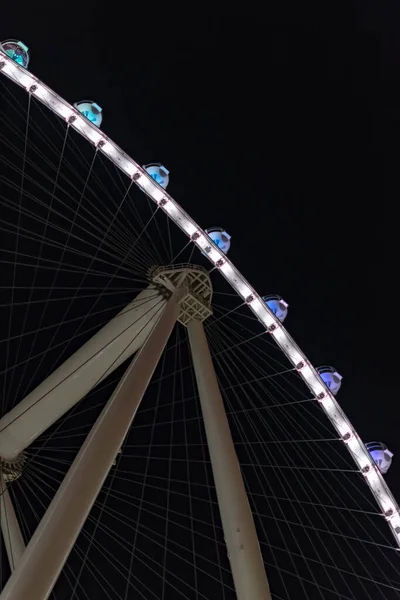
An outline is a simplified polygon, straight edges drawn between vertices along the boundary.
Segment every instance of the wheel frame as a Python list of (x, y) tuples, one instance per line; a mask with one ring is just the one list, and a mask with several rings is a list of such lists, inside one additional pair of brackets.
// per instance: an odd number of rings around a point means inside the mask
[(344, 443), (371, 491), (399, 547), (400, 547), (400, 509), (387, 484), (357, 432), (333, 395), (323, 382), (316, 369), (297, 345), (278, 318), (273, 314), (261, 297), (236, 268), (230, 260), (212, 241), (205, 232), (162, 187), (158, 185), (146, 171), (103, 132), (90, 122), (75, 108), (42, 82), (38, 78), (8, 57), (0, 48), (0, 72), (21, 87), (29, 94), (36, 98), (85, 138), (131, 179), (187, 236), (222, 274), (237, 294), (248, 306), (268, 333), (275, 341), (308, 387)]

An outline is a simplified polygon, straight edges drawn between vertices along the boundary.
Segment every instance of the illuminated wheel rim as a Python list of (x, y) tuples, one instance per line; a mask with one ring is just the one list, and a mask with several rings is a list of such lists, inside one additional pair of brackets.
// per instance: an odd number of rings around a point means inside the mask
[(193, 219), (135, 162), (127, 156), (105, 135), (87, 121), (71, 106), (55, 94), (29, 73), (22, 71), (16, 64), (4, 59), (2, 70), (9, 78), (23, 86), (32, 96), (40, 100), (56, 114), (60, 116), (83, 137), (88, 140), (105, 156), (130, 177), (140, 190), (145, 192), (166, 215), (185, 233), (189, 240), (201, 250), (202, 254), (206, 255), (214, 268), (222, 273), (235, 292), (257, 317), (267, 331), (287, 357), (316, 399), (348, 449), (384, 514), (390, 516), (387, 520), (397, 542), (399, 533), (397, 524), (398, 508), (384, 481), (375, 468), (372, 460), (354, 429), (335, 399), (323, 383), (318, 373), (293, 341), (281, 323), (225, 255), (218, 246), (212, 243)]
[(203, 230), (181, 207), (138, 163), (131, 158), (101, 131), (92, 124), (68, 103), (35, 77), (4, 55), (1, 72), (42, 102), (54, 113), (66, 121), (130, 178), (188, 237), (220, 272), (238, 295), (247, 305), (284, 353), (319, 403), (333, 426), (346, 445), (352, 457), (368, 485), (383, 514), (390, 510), (395, 516), (387, 522), (400, 548), (400, 519), (399, 508), (397, 503), (364, 444), (334, 396), (324, 384), (317, 371), (297, 345), (277, 317), (273, 314), (257, 292), (247, 281), (228, 258), (210, 239)]

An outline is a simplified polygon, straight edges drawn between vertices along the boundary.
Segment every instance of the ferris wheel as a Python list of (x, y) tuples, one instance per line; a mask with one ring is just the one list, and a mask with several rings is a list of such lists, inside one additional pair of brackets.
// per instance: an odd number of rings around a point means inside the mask
[(249, 600), (301, 598), (400, 598), (400, 510), (384, 479), (393, 455), (381, 441), (364, 444), (336, 398), (343, 379), (334, 366), (314, 367), (284, 328), (290, 305), (278, 294), (259, 295), (228, 258), (236, 242), (222, 225), (202, 229), (167, 191), (171, 174), (161, 162), (139, 166), (102, 131), (102, 105), (90, 99), (69, 104), (28, 71), (30, 50), (17, 39), (1, 43), (0, 70), (2, 76), (1, 185), (4, 336), (3, 343), (3, 397), (0, 424), (1, 524), (7, 560), (0, 600), (43, 600), (47, 598), (215, 598)]

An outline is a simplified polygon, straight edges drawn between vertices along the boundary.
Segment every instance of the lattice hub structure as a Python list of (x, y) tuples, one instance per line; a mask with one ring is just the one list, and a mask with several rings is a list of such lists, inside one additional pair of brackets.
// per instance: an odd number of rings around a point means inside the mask
[(159, 285), (173, 293), (179, 286), (182, 290), (180, 302), (180, 314), (178, 320), (182, 325), (186, 326), (192, 320), (205, 321), (212, 313), (211, 303), (212, 297), (212, 287), (210, 278), (207, 270), (200, 266), (189, 264), (182, 264), (173, 266), (159, 267), (152, 272), (152, 280), (154, 284)]
[(0, 457), (0, 473), (2, 473), (6, 482), (11, 482), (17, 480), (22, 474), (23, 466), (26, 461), (26, 457), (23, 452), (16, 457), (16, 458), (12, 460), (8, 459), (7, 460)]

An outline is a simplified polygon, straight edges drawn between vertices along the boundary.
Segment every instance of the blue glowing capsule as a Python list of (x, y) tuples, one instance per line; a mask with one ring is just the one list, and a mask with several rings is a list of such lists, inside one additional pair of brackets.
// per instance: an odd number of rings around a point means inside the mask
[(223, 253), (227, 254), (230, 248), (231, 242), (230, 243), (231, 237), (222, 227), (211, 227), (204, 230), (211, 239), (220, 249)]
[(146, 171), (162, 188), (166, 189), (168, 185), (169, 181), (169, 172), (162, 164), (158, 163), (152, 163), (142, 166)]
[(97, 127), (100, 128), (103, 118), (102, 112), (102, 108), (97, 104), (91, 101), (85, 100), (87, 101), (80, 101), (75, 103), (74, 106), (78, 111)]
[(4, 53), (11, 58), (18, 64), (27, 69), (29, 63), (30, 57), (27, 46), (23, 42), (16, 40), (11, 39), (1, 42), (0, 46)]
[(329, 389), (333, 395), (337, 394), (341, 386), (342, 376), (338, 373), (334, 367), (330, 366), (323, 366), (316, 369), (324, 383)]
[(262, 298), (267, 305), (280, 321), (283, 322), (287, 316), (288, 312), (288, 304), (283, 300), (281, 296), (274, 294), (270, 294)]
[(391, 465), (392, 461), (393, 453), (389, 451), (387, 447), (384, 443), (380, 442), (369, 442), (365, 444), (368, 451), (382, 474), (386, 474)]

